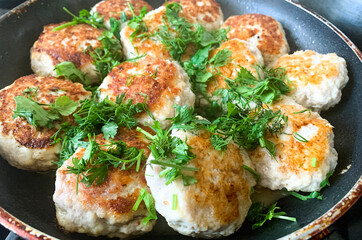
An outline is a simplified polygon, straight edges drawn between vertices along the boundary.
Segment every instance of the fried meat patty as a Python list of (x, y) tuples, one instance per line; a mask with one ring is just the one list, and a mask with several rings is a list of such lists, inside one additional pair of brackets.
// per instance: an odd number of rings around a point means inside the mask
[[(141, 0), (105, 0), (98, 3), (93, 7), (91, 11), (94, 12), (98, 13), (99, 16), (104, 18), (104, 25), (110, 29), (110, 23), (109, 21), (112, 17), (119, 21), (123, 11), (127, 17), (129, 21), (133, 16), (132, 12), (128, 5), (129, 3), (133, 8), (133, 12), (134, 10), (135, 15), (139, 15), (142, 8), (146, 7), (147, 11), (149, 11), (153, 10), (153, 7), (145, 1)], [(127, 23), (122, 23), (122, 28), (126, 26)]]
[(167, 2), (169, 3), (176, 2), (180, 4), (183, 9), (181, 14), (192, 23), (197, 23), (205, 27), (205, 29), (210, 31), (220, 29), (224, 21), (224, 17), (220, 5), (214, 0), (171, 0)]
[(216, 69), (210, 64), (207, 66), (207, 70), (212, 73), (215, 74), (219, 72), (212, 80), (208, 82), (207, 91), (210, 95), (220, 88), (227, 88), (227, 83), (225, 82), (225, 78), (233, 80), (236, 78), (241, 67), (245, 68), (252, 73), (256, 78), (258, 74), (255, 66), (258, 65), (263, 66), (264, 62), (261, 54), (259, 50), (255, 47), (244, 41), (237, 39), (232, 39), (223, 43), (220, 47), (216, 49), (211, 51), (209, 55), (209, 59), (211, 59), (219, 52), (226, 49), (230, 51), (231, 55), (227, 64)]
[(231, 28), (227, 35), (229, 39), (237, 38), (246, 41), (255, 46), (260, 50), (263, 56), (265, 65), (268, 65), (272, 63), (281, 56), (288, 54), (289, 50), (289, 46), (287, 41), (285, 35), (282, 25), (276, 20), (272, 17), (260, 14), (243, 14), (245, 15), (232, 16), (227, 19), (223, 25), (223, 28)]
[(309, 111), (305, 111), (306, 109), (288, 97), (284, 97), (270, 107), (274, 110), (281, 110), (288, 118), (287, 125), (278, 137), (270, 136), (267, 138), (275, 144), (276, 153), (274, 159), (265, 148), (259, 147), (249, 153), (250, 158), (255, 166), (255, 170), (261, 175), (261, 181), (257, 182), (262, 186), (274, 190), (280, 190), (285, 188), (289, 191), (299, 191), (310, 192), (320, 190), (320, 184), (326, 177), (327, 173), (334, 170), (336, 166), (338, 156), (334, 146), (334, 135), (331, 126), (328, 121), (320, 117), (318, 113)]
[[(119, 94), (126, 93), (126, 99), (133, 98), (133, 103), (141, 103), (145, 102), (145, 94), (147, 97), (147, 104), (151, 112), (156, 120), (160, 121), (161, 126), (165, 128), (169, 126), (171, 122), (165, 119), (174, 117), (175, 113), (174, 105), (177, 104), (181, 106), (185, 105), (193, 107), (195, 100), (195, 96), (191, 89), (188, 76), (178, 63), (166, 60), (156, 59), (148, 56), (136, 62), (124, 62), (113, 69), (104, 80), (99, 88), (100, 94), (100, 99), (104, 99), (107, 97), (114, 102)], [(145, 112), (136, 117), (142, 125), (153, 124), (153, 119)]]
[(31, 50), (31, 66), (33, 71), (37, 74), (43, 76), (57, 76), (54, 67), (61, 62), (68, 61), (72, 62), (75, 66), (89, 77), (92, 82), (99, 82), (99, 78), (96, 70), (93, 64), (93, 60), (89, 53), (84, 52), (85, 49), (90, 46), (93, 48), (101, 47), (102, 43), (98, 39), (102, 34), (103, 31), (86, 24), (81, 24), (70, 26), (54, 32), (52, 29), (66, 22), (58, 24), (52, 24), (45, 26), (43, 31), (36, 42), (34, 44)]
[[(165, 24), (164, 20), (166, 17), (166, 6), (162, 6), (146, 14), (143, 20), (147, 28), (147, 31), (140, 34), (150, 36), (148, 37), (134, 37), (131, 41), (131, 35), (136, 31), (127, 25), (121, 32), (121, 40), (123, 45), (124, 55), (128, 58), (133, 58), (139, 55), (146, 54), (158, 58), (169, 60), (173, 59), (167, 48), (162, 42), (158, 36), (152, 36), (155, 32), (160, 30), (160, 26)], [(193, 24), (199, 23), (207, 29), (215, 29), (220, 27), (223, 20), (223, 16), (219, 4), (212, 0), (182, 0), (178, 1), (184, 8), (184, 10), (180, 12), (180, 17), (186, 18), (190, 22)], [(181, 61), (186, 61), (195, 53), (193, 47), (194, 46), (189, 46), (181, 58)], [(207, 15), (206, 9), (214, 9)], [(198, 6), (202, 4), (202, 7)]]
[(8, 161), (11, 165), (24, 170), (43, 171), (56, 168), (56, 165), (52, 163), (58, 160), (58, 155), (60, 148), (60, 143), (52, 145), (53, 140), (51, 138), (53, 134), (57, 131), (57, 123), (55, 127), (50, 129), (46, 127), (36, 127), (32, 125), (23, 117), (11, 118), (16, 107), (14, 97), (19, 96), (28, 88), (38, 88), (37, 101), (44, 104), (53, 103), (58, 96), (67, 96), (74, 101), (78, 101), (91, 97), (91, 92), (86, 91), (80, 83), (73, 83), (69, 81), (52, 77), (45, 77), (33, 75), (28, 75), (18, 79), (11, 85), (5, 88), (0, 91), (0, 110), (2, 114), (0, 116), (0, 153), (2, 157)]
[[(185, 175), (193, 174), (197, 182), (188, 186), (184, 186), (183, 181), (180, 177), (167, 185), (165, 178), (160, 178), (159, 173), (163, 170), (159, 165), (151, 164), (147, 164), (146, 171), (146, 179), (156, 202), (156, 209), (161, 215), (165, 217), (170, 227), (182, 234), (195, 237), (212, 238), (227, 236), (239, 229), (243, 222), (251, 205), (250, 194), (251, 187), (255, 185), (255, 179), (241, 167), (244, 165), (254, 168), (246, 152), (241, 150), (234, 144), (230, 143), (224, 152), (214, 150), (211, 144), (210, 135), (205, 132), (199, 132), (195, 134), (188, 132), (172, 130), (172, 135), (188, 142), (187, 143), (192, 149), (191, 150), (196, 156), (187, 166), (199, 168), (197, 172), (184, 172)], [(172, 210), (174, 195), (177, 197), (176, 209)], [(155, 158), (151, 155), (148, 160), (148, 163)]]
[(305, 51), (298, 51), (293, 54), (284, 56), (278, 59), (274, 66), (275, 67), (281, 67), (287, 69), (287, 77), (292, 81), (296, 88), (289, 95), (298, 103), (307, 108), (311, 108), (316, 111), (326, 110), (336, 105), (340, 101), (342, 93), (341, 91), (345, 86), (349, 79), (345, 60), (334, 53), (325, 54), (321, 54), (309, 50)]
[[(152, 230), (156, 221), (153, 220), (144, 225), (140, 222), (148, 213), (146, 206), (142, 203), (136, 211), (132, 210), (142, 188), (146, 189), (149, 192), (144, 175), (145, 171), (145, 161), (141, 164), (140, 171), (136, 171), (135, 165), (128, 170), (121, 170), (121, 165), (117, 168), (111, 167), (108, 171), (107, 179), (99, 185), (94, 184), (88, 187), (79, 181), (78, 186), (78, 194), (76, 193), (77, 175), (67, 172), (67, 166), (72, 166), (72, 159), (76, 158), (80, 159), (84, 155), (85, 149), (80, 147), (71, 158), (66, 161), (57, 171), (56, 175), (55, 190), (53, 197), (55, 204), (58, 223), (67, 231), (83, 233), (94, 236), (103, 236), (125, 238), (142, 234)], [(142, 134), (134, 129), (129, 129), (124, 127), (119, 129), (118, 133), (113, 140), (117, 141), (122, 140), (130, 147), (134, 147), (144, 150), (144, 154), (147, 158), (150, 152), (147, 147), (149, 142), (144, 138)], [(103, 133), (96, 137), (97, 144), (106, 144), (110, 142), (103, 138)]]

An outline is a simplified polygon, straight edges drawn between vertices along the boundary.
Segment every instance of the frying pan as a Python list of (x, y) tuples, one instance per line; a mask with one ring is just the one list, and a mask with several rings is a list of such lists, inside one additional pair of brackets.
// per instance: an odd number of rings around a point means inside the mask
[[(298, 49), (310, 49), (322, 53), (334, 52), (346, 59), (350, 80), (343, 92), (342, 100), (337, 106), (322, 114), (335, 128), (335, 147), (339, 155), (339, 160), (335, 173), (331, 179), (331, 186), (322, 190), (325, 199), (321, 201), (315, 199), (303, 201), (290, 197), (279, 200), (279, 206), (290, 215), (297, 218), (297, 223), (280, 220), (275, 220), (268, 222), (260, 229), (252, 231), (249, 224), (245, 223), (239, 231), (226, 239), (273, 239), (282, 237), (289, 238), (307, 238), (316, 234), (332, 223), (352, 206), (362, 193), (362, 120), (362, 54), (348, 38), (331, 24), (324, 19), (306, 10), (292, 2), (280, 0), (228, 0), (220, 1), (225, 17), (247, 13), (260, 13), (274, 17), (284, 26), (289, 44), (292, 52)], [(55, 177), (54, 172), (42, 173), (34, 173), (22, 171), (10, 166), (5, 160), (0, 159), (0, 223), (21, 236), (32, 239), (96, 239), (85, 235), (73, 233), (66, 233), (58, 227), (55, 218), (55, 210), (52, 199)], [(11, 84), (15, 79), (31, 73), (29, 57), (29, 50), (41, 32), (44, 25), (71, 19), (61, 8), (65, 6), (73, 12), (77, 12), (83, 8), (88, 9), (99, 0), (30, 0), (0, 18), (0, 88)], [(141, 237), (145, 239), (188, 239), (178, 234), (168, 227), (164, 219), (160, 217), (153, 231)], [(149, 2), (155, 7), (161, 6), (163, 0)], [(344, 169), (350, 169), (343, 174), (338, 174)]]

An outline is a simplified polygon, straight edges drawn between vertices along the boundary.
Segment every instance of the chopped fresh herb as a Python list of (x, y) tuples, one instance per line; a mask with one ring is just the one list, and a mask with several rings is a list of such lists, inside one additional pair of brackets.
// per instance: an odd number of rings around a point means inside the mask
[(132, 210), (137, 211), (142, 201), (144, 202), (146, 207), (148, 211), (148, 215), (144, 218), (142, 220), (142, 224), (145, 225), (150, 221), (153, 220), (157, 220), (157, 216), (155, 206), (155, 202), (153, 196), (149, 193), (143, 188), (140, 190), (140, 194), (133, 207)]
[[(286, 75), (286, 70), (282, 68), (277, 68), (267, 69), (258, 65), (255, 68), (258, 74), (257, 78), (249, 71), (245, 68), (241, 67), (236, 78), (234, 80), (225, 78), (225, 80), (229, 88), (225, 89), (220, 89), (215, 92), (215, 95), (220, 95), (222, 98), (224, 104), (228, 103), (232, 99), (243, 99), (243, 101), (247, 100), (248, 102), (253, 101), (257, 101), (259, 100), (266, 104), (270, 104), (274, 102), (280, 98), (282, 94), (290, 93), (290, 88), (287, 83), (289, 82)], [(265, 78), (262, 78), (258, 72), (262, 72)]]
[(87, 76), (74, 65), (74, 63), (67, 61), (59, 63), (55, 67), (56, 74), (57, 79), (59, 77), (64, 77), (74, 82), (78, 82), (83, 84), (87, 86), (91, 84), (89, 77)]
[(209, 63), (213, 65), (213, 66), (217, 68), (226, 65), (230, 60), (230, 58), (232, 53), (231, 51), (227, 49), (222, 49), (224, 50), (219, 51), (210, 59)]
[(156, 120), (152, 128), (156, 133), (155, 135), (151, 135), (151, 134), (138, 127), (137, 130), (143, 133), (146, 137), (152, 141), (149, 146), (152, 156), (156, 159), (149, 161), (153, 164), (159, 165), (166, 171), (162, 171), (161, 177), (165, 177), (166, 181), (166, 185), (170, 184), (173, 181), (178, 178), (182, 178), (185, 186), (190, 184), (196, 182), (193, 176), (188, 176), (184, 174), (184, 171), (198, 171), (198, 169), (193, 167), (186, 166), (195, 156), (191, 151), (191, 147), (184, 141), (177, 137), (170, 135), (171, 129), (167, 130), (163, 130), (160, 125)]
[(131, 43), (133, 43), (133, 39), (138, 35), (143, 32), (147, 32), (148, 30), (148, 29), (143, 19), (147, 12), (147, 8), (144, 6), (141, 10), (139, 15), (137, 16), (134, 12), (134, 8), (131, 4), (127, 3), (133, 16), (131, 20), (128, 22), (128, 26), (135, 31), (130, 35), (130, 39)]
[(61, 118), (58, 113), (52, 111), (48, 111), (43, 108), (42, 105), (32, 99), (28, 98), (24, 96), (16, 96), (14, 99), (16, 104), (16, 108), (15, 108), (13, 116), (12, 116), (14, 119), (18, 117), (25, 117), (28, 122), (32, 125), (42, 127), (47, 127), (52, 128), (53, 126), (53, 121), (58, 120), (62, 119)]
[(284, 191), (285, 193), (295, 197), (301, 200), (305, 201), (309, 199), (314, 199), (323, 200), (323, 196), (318, 192), (315, 191), (310, 193), (309, 195), (303, 195), (296, 192), (288, 191)]
[(320, 183), (320, 187), (323, 188), (327, 186), (330, 186), (329, 178), (333, 175), (333, 171), (329, 171), (331, 172), (328, 172), (325, 179)]
[(96, 28), (102, 29), (106, 29), (105, 25), (103, 23), (103, 17), (99, 17), (97, 13), (91, 13), (88, 11), (84, 9), (79, 12), (79, 16), (77, 16), (69, 11), (67, 8), (63, 7), (63, 10), (73, 17), (72, 21), (53, 28), (53, 31), (58, 31), (67, 27), (72, 26), (79, 24), (83, 24), (82, 23), (90, 25)]
[(308, 140), (299, 134), (294, 131), (292, 133), (294, 138), (298, 141), (306, 143), (309, 142)]
[(128, 19), (126, 13), (123, 11), (122, 10), (120, 17), (121, 22), (124, 23), (128, 21)]
[(104, 134), (105, 139), (109, 140), (109, 139), (114, 137), (117, 134), (118, 126), (115, 122), (110, 122), (108, 123), (104, 125), (103, 124), (102, 131)]
[(91, 46), (85, 49), (85, 52), (89, 52), (90, 56), (93, 58), (94, 64), (99, 75), (100, 79), (104, 79), (107, 75), (113, 68), (121, 63), (123, 57), (122, 54), (122, 46), (120, 40), (120, 22), (111, 17), (110, 21), (111, 31), (104, 31), (101, 37), (97, 39), (102, 42), (102, 46), (94, 49)]
[(176, 210), (177, 208), (177, 194), (173, 194), (173, 195), (172, 210)]
[(62, 124), (60, 129), (53, 137), (54, 142), (62, 142), (62, 147), (60, 153), (60, 159), (57, 163), (60, 167), (63, 162), (71, 157), (78, 147), (83, 147), (87, 144), (82, 140), (90, 134), (96, 134), (104, 133), (106, 138), (112, 138), (118, 129), (116, 126), (125, 126), (129, 128), (136, 127), (138, 123), (134, 116), (136, 114), (145, 111), (147, 107), (146, 103), (140, 103), (134, 104), (132, 99), (125, 100), (125, 93), (116, 98), (115, 103), (107, 98), (100, 102), (93, 100), (84, 100), (79, 109), (73, 114), (76, 124), (75, 126), (68, 123)]
[(196, 50), (208, 47), (219, 43), (227, 38), (226, 36), (227, 30), (223, 29), (211, 31), (207, 31), (204, 27), (199, 24), (195, 25), (191, 23), (186, 19), (180, 16), (180, 12), (182, 11), (182, 6), (177, 3), (171, 3), (166, 5), (165, 17), (163, 19), (163, 23), (156, 32), (151, 35), (158, 37), (165, 46), (169, 52), (172, 57), (177, 61), (181, 61), (182, 56), (190, 45), (196, 46)]
[(54, 103), (49, 105), (50, 109), (64, 116), (68, 116), (75, 112), (78, 107), (79, 104), (77, 102), (73, 101), (67, 96), (63, 95), (56, 98)]
[(309, 117), (311, 114), (312, 110), (310, 109), (305, 109), (297, 112), (293, 112), (293, 114), (300, 114), (305, 112), (309, 112)]
[(215, 120), (207, 127), (208, 131), (212, 133), (212, 142), (215, 149), (220, 150), (225, 150), (229, 142), (232, 140), (238, 145), (248, 149), (254, 149), (259, 145), (266, 148), (272, 156), (275, 156), (275, 148), (273, 143), (266, 138), (266, 134), (280, 134), (287, 122), (287, 118), (279, 110), (274, 112), (274, 111), (265, 107), (260, 103), (254, 108), (243, 108), (236, 104), (229, 102), (227, 105), (228, 112)]
[(315, 168), (317, 163), (317, 158), (312, 158), (311, 161), (311, 166)]
[[(121, 170), (128, 170), (134, 165), (136, 166), (136, 170), (138, 173), (141, 161), (146, 159), (143, 154), (143, 150), (139, 150), (135, 147), (129, 148), (126, 143), (122, 141), (112, 142), (106, 145), (100, 145), (94, 140), (94, 136), (92, 140), (91, 133), (88, 136), (89, 142), (82, 142), (86, 147), (84, 155), (80, 159), (76, 157), (72, 159), (73, 166), (67, 165), (67, 173), (72, 173), (77, 175), (77, 180), (81, 177), (80, 181), (89, 187), (93, 184), (98, 185), (104, 182), (107, 178), (109, 167), (113, 166), (115, 168), (122, 165)], [(107, 148), (107, 150), (103, 150), (102, 148)]]
[(261, 178), (259, 173), (258, 173), (253, 169), (248, 166), (244, 165), (241, 167), (246, 170), (252, 174), (256, 179), (258, 181), (260, 181)]
[(280, 209), (280, 207), (276, 207), (277, 203), (275, 203), (271, 206), (269, 208), (267, 211), (264, 211), (264, 208), (262, 203), (261, 202), (257, 202), (252, 204), (251, 208), (249, 210), (247, 217), (248, 221), (252, 222), (253, 223), (252, 228), (253, 230), (262, 226), (267, 220), (271, 220), (275, 218), (296, 222), (296, 218), (286, 216), (286, 213), (282, 211), (280, 212), (274, 212), (279, 209)]
[(30, 124), (36, 126), (53, 128), (53, 122), (57, 120), (62, 120), (61, 116), (68, 116), (72, 114), (78, 107), (78, 103), (73, 101), (67, 96), (60, 96), (56, 98), (54, 103), (48, 104), (42, 104), (37, 101), (38, 87), (34, 88), (28, 88), (22, 93), (28, 97), (22, 96), (18, 96), (14, 97), (16, 105), (13, 116), (14, 120), (17, 117), (25, 117)]

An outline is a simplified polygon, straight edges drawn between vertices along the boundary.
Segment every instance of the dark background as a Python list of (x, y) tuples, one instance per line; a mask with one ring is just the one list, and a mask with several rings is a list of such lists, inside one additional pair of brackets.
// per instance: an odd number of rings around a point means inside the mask
[[(349, 1), (337, 0), (338, 4), (342, 4), (337, 10), (334, 0), (314, 1), (316, 0), (295, 0), (295, 2), (299, 2), (308, 8), (318, 13), (333, 23), (339, 28), (362, 50), (362, 11), (358, 11), (358, 9), (362, 9), (362, 0), (347, 0)], [(362, 239), (362, 200), (359, 200), (350, 210), (335, 223), (329, 227), (325, 234), (328, 236), (320, 237), (316, 237), (316, 239), (342, 240), (355, 239)], [(0, 0), (0, 15), (4, 14), (10, 9), (25, 1), (23, 0)], [(11, 233), (0, 225), (0, 239), (13, 240), (18, 240), (23, 239)], [(340, 8), (346, 8), (346, 10)]]

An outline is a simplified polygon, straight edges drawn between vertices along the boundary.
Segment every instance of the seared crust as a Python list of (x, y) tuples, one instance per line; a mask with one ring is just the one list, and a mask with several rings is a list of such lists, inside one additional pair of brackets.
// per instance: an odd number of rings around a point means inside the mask
[(54, 33), (53, 28), (63, 24), (59, 24), (52, 24), (45, 26), (43, 31), (38, 40), (34, 44), (31, 50), (31, 66), (33, 71), (37, 74), (43, 76), (57, 76), (54, 67), (61, 62), (68, 61), (73, 62), (75, 66), (89, 77), (92, 82), (99, 82), (99, 77), (94, 65), (92, 57), (88, 53), (83, 51), (90, 46), (93, 48), (101, 47), (102, 45), (98, 38), (102, 35), (102, 31), (86, 24), (80, 24), (64, 28)]
[[(244, 41), (237, 39), (232, 39), (223, 43), (220, 47), (216, 49), (211, 51), (209, 55), (209, 59), (213, 58), (218, 52), (222, 50), (227, 49), (231, 52), (230, 61), (225, 65), (218, 68), (216, 72), (220, 71), (221, 75), (216, 75), (212, 80), (208, 82), (207, 93), (211, 94), (220, 88), (228, 88), (224, 78), (225, 77), (232, 80), (236, 78), (240, 68), (243, 67), (249, 71), (253, 73), (253, 75), (257, 76), (257, 72), (254, 66), (258, 64), (262, 66), (263, 64), (263, 59), (260, 52), (257, 48), (251, 46)], [(214, 72), (212, 65), (208, 65), (206, 69), (210, 72)]]
[[(13, 112), (16, 106), (14, 97), (22, 95), (22, 92), (28, 88), (33, 88), (38, 87), (38, 102), (45, 104), (53, 103), (57, 97), (63, 95), (68, 96), (74, 101), (79, 101), (90, 97), (91, 93), (85, 90), (81, 84), (72, 82), (62, 79), (57, 79), (53, 77), (43, 77), (35, 75), (28, 75), (18, 79), (11, 85), (0, 91), (0, 114), (1, 138), (2, 143), (0, 150), (3, 157), (8, 160), (10, 164), (22, 169), (40, 171), (56, 167), (51, 163), (57, 159), (58, 144), (51, 146), (52, 141), (51, 136), (58, 130), (55, 128), (50, 129), (46, 127), (36, 127), (28, 123), (26, 119), (22, 117), (12, 118)], [(15, 147), (19, 153), (13, 153)], [(66, 120), (72, 120), (68, 116)]]
[(127, 19), (132, 19), (133, 15), (127, 4), (128, 3), (132, 5), (134, 9), (133, 8), (134, 13), (138, 16), (141, 10), (144, 6), (148, 9), (146, 10), (149, 11), (153, 10), (153, 7), (145, 1), (141, 0), (104, 0), (95, 5), (92, 10), (98, 13), (100, 17), (104, 17), (104, 21), (107, 21), (112, 17), (118, 20), (119, 20), (122, 12), (125, 12)]
[[(131, 43), (130, 37), (134, 31), (133, 29), (127, 26), (121, 30), (121, 40), (123, 45), (124, 53), (127, 58), (132, 58), (139, 55), (147, 54), (153, 57), (168, 60), (172, 60), (172, 58), (166, 47), (161, 42), (154, 38), (142, 38), (134, 37)], [(145, 16), (143, 20), (147, 27), (147, 34), (152, 34), (157, 30), (159, 26), (163, 24), (163, 17), (165, 17), (165, 13), (166, 7), (162, 6), (157, 9), (150, 12)]]
[(246, 14), (238, 16), (232, 16), (227, 19), (222, 27), (226, 28), (230, 27), (230, 30), (227, 35), (229, 39), (236, 38), (247, 41), (257, 46), (263, 55), (266, 66), (271, 63), (281, 56), (287, 54), (289, 51), (289, 46), (285, 37), (284, 31), (280, 23), (273, 18), (272, 17), (260, 14)]
[(31, 51), (32, 53), (37, 52), (46, 53), (51, 56), (54, 65), (62, 62), (67, 61), (73, 62), (76, 67), (79, 68), (94, 60), (88, 54), (83, 52), (88, 46), (92, 46), (93, 48), (100, 47), (102, 43), (97, 39), (102, 35), (102, 31), (86, 24), (80, 24), (73, 26), (67, 27), (55, 32), (52, 29), (67, 22), (63, 22), (58, 24), (52, 24), (45, 26), (43, 31), (39, 38), (35, 43)]
[(208, 30), (215, 30), (220, 28), (223, 23), (224, 17), (219, 4), (214, 0), (171, 0), (167, 2), (169, 3), (176, 2), (180, 4), (183, 8), (182, 12), (182, 16), (189, 20), (190, 22), (194, 23), (198, 23), (205, 27)]
[[(80, 147), (76, 153), (57, 170), (56, 189), (53, 198), (56, 206), (57, 214), (57, 218), (60, 225), (69, 231), (74, 231), (84, 233), (95, 236), (105, 235), (111, 237), (118, 237), (122, 238), (130, 236), (137, 235), (150, 231), (156, 221), (151, 221), (145, 226), (141, 224), (142, 218), (146, 216), (148, 212), (143, 202), (136, 212), (132, 209), (140, 193), (141, 188), (148, 190), (144, 174), (145, 168), (145, 161), (142, 162), (139, 172), (137, 172), (135, 166), (128, 170), (121, 170), (121, 166), (117, 168), (111, 167), (108, 171), (108, 175), (106, 181), (97, 186), (94, 184), (88, 187), (79, 181), (78, 188), (78, 195), (76, 192), (77, 176), (67, 172), (67, 166), (72, 166), (72, 159), (75, 157), (79, 159), (84, 155), (85, 149)], [(141, 133), (133, 129), (129, 129), (121, 126), (114, 140), (120, 140), (125, 141), (128, 146), (143, 149), (146, 157), (149, 155), (148, 142)], [(96, 136), (96, 141), (100, 144), (110, 143), (103, 138), (103, 134)], [(84, 218), (78, 222), (77, 217)], [(71, 210), (76, 206), (76, 210)], [(150, 131), (148, 128), (144, 130)]]
[[(190, 84), (187, 75), (179, 65), (175, 62), (159, 59), (154, 59), (148, 56), (143, 59), (135, 63), (129, 62), (125, 62), (119, 65), (112, 70), (101, 85), (99, 89), (100, 93), (102, 99), (108, 96), (110, 100), (115, 101), (117, 96), (123, 93), (126, 93), (126, 99), (133, 98), (133, 104), (145, 102), (145, 93), (147, 96), (147, 103), (150, 110), (155, 116), (156, 119), (163, 120), (164, 118), (160, 118), (158, 114), (163, 114), (168, 115), (174, 113), (173, 106), (176, 102), (180, 105), (194, 105), (194, 96), (190, 89)], [(190, 95), (188, 99), (184, 99), (183, 94), (186, 93)], [(146, 112), (138, 117), (143, 118), (148, 117)], [(181, 102), (176, 101), (185, 101), (185, 103)]]
[(286, 69), (288, 78), (293, 82), (295, 88), (289, 95), (297, 102), (307, 108), (312, 108), (317, 111), (326, 110), (339, 102), (342, 94), (340, 90), (344, 88), (348, 81), (348, 75), (345, 60), (334, 53), (324, 54), (320, 54), (310, 50), (298, 51), (293, 54), (284, 56), (278, 59), (273, 67), (281, 67)]
[[(285, 188), (291, 191), (317, 191), (321, 188), (319, 185), (329, 171), (333, 171), (337, 162), (337, 153), (333, 147), (334, 141), (334, 137), (332, 127), (327, 120), (321, 118), (318, 113), (306, 111), (301, 113), (300, 112), (306, 109), (297, 104), (292, 99), (284, 97), (274, 105), (270, 107), (274, 110), (281, 110), (288, 118), (287, 126), (284, 131), (280, 136), (270, 136), (267, 138), (275, 144), (276, 152), (275, 160), (273, 160), (269, 153), (264, 149), (260, 147), (250, 152), (249, 155), (255, 166), (257, 172), (261, 173), (261, 178), (260, 185), (275, 190)], [(299, 141), (300, 137), (295, 136), (295, 132), (308, 141)], [(317, 163), (313, 167), (311, 163), (314, 157)]]

